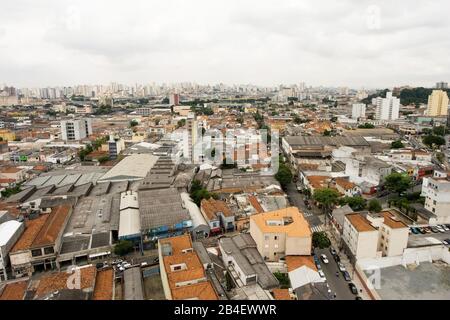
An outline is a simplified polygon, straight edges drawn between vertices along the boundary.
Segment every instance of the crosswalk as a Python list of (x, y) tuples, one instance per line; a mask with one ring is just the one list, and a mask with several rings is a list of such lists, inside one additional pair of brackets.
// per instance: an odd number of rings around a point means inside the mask
[(305, 217), (308, 217), (313, 216), (313, 213), (311, 212), (304, 211), (306, 212), (303, 213)]
[(311, 228), (312, 232), (320, 232), (325, 231), (324, 225), (322, 224), (320, 225), (312, 226)]

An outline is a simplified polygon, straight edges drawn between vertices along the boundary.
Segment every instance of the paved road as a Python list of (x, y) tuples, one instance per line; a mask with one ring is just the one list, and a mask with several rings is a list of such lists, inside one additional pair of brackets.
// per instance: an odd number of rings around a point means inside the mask
[(302, 196), (298, 191), (295, 184), (292, 183), (287, 186), (286, 192), (289, 201), (291, 205), (296, 206), (299, 210), (303, 212), (306, 219), (310, 225), (313, 232), (324, 231), (323, 222), (324, 216), (318, 208), (314, 207), (310, 210), (307, 209)]
[(324, 271), (326, 278), (332, 292), (336, 294), (336, 300), (355, 300), (356, 295), (351, 292), (348, 286), (348, 282), (344, 279), (341, 272), (339, 272), (339, 277), (336, 277), (336, 274), (339, 270), (337, 264), (328, 249), (316, 249), (315, 252), (318, 257), (323, 253), (328, 257), (329, 263), (327, 264), (321, 263), (322, 270)]

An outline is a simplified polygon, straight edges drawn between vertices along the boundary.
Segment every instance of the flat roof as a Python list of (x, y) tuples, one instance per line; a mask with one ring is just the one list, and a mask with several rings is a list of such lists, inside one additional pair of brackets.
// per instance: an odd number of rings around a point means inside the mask
[(143, 179), (148, 173), (156, 162), (158, 157), (148, 154), (134, 154), (126, 157), (116, 165), (112, 168), (104, 175), (98, 180), (103, 181), (111, 180), (109, 181), (120, 180), (132, 180)]
[(10, 240), (22, 226), (22, 223), (15, 220), (11, 220), (0, 224), (0, 247), (1, 247), (7, 244)]
[(344, 216), (348, 219), (348, 220), (355, 228), (358, 232), (376, 231), (376, 228), (372, 226), (370, 222), (365, 217), (358, 213), (351, 213), (353, 214), (348, 214)]

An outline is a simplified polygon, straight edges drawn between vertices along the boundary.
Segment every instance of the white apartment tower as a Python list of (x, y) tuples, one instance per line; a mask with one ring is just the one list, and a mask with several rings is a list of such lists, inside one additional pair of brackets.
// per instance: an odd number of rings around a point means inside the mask
[(92, 128), (91, 119), (87, 118), (71, 120), (65, 120), (61, 121), (61, 136), (62, 140), (67, 141), (78, 141), (83, 139), (87, 137), (92, 134)]
[(379, 97), (375, 99), (376, 109), (376, 116), (377, 120), (381, 120), (390, 121), (397, 120), (399, 117), (400, 99), (393, 97), (392, 92), (386, 92), (386, 98)]
[(366, 118), (365, 117), (366, 109), (366, 105), (364, 104), (353, 104), (352, 109), (352, 119)]

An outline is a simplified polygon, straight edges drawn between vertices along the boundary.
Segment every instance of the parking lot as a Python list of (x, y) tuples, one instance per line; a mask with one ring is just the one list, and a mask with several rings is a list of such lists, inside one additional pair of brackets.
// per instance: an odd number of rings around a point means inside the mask
[(440, 225), (443, 227), (430, 226), (410, 227), (410, 234), (408, 242), (408, 247), (419, 247), (417, 246), (444, 244), (450, 247), (450, 225)]

